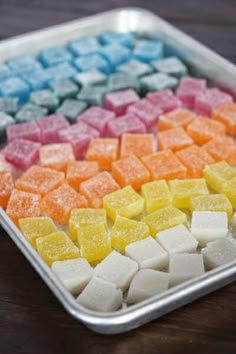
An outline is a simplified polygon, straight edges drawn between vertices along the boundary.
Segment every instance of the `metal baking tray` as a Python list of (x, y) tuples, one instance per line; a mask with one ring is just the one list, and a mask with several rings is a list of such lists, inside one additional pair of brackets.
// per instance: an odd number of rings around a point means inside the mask
[[(236, 98), (236, 66), (221, 57), (198, 42), (149, 11), (138, 8), (122, 8), (49, 28), (6, 40), (0, 42), (0, 62), (8, 60), (17, 56), (34, 53), (43, 48), (63, 44), (71, 40), (90, 35), (97, 35), (107, 30), (112, 30), (126, 32), (133, 32), (137, 34), (159, 39), (164, 42), (169, 54), (175, 54), (185, 60), (193, 74), (207, 78), (209, 82), (230, 92)], [(87, 327), (96, 332), (106, 334), (115, 334), (125, 332), (138, 327), (165, 314), (230, 283), (236, 279), (236, 261), (208, 272), (202, 276), (182, 284), (150, 299), (113, 313), (103, 314), (88, 310), (77, 303), (74, 298), (64, 287), (53, 273), (2, 209), (0, 209), (0, 223), (8, 234), (67, 311), (77, 319), (84, 323)]]

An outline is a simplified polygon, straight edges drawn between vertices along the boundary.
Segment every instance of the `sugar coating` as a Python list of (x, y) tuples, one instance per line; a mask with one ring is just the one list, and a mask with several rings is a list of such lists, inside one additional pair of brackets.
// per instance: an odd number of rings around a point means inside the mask
[(236, 141), (226, 136), (217, 136), (204, 145), (203, 144), (203, 149), (209, 153), (214, 159), (216, 161), (220, 161), (224, 160), (229, 164), (233, 166), (236, 164)]
[(236, 106), (235, 102), (229, 102), (231, 103), (227, 103), (214, 111), (213, 112), (212, 117), (213, 119), (222, 123), (226, 126), (226, 129), (227, 133), (233, 136), (236, 136)]
[[(178, 127), (186, 128), (191, 122), (195, 121), (196, 116), (193, 113), (186, 109), (182, 108), (179, 108), (169, 111), (159, 117), (158, 126), (159, 130), (165, 130)], [(166, 95), (166, 100), (168, 99), (168, 95)]]
[(209, 187), (221, 194), (224, 183), (225, 183), (236, 177), (236, 170), (230, 166), (227, 162), (223, 161), (222, 161), (210, 165), (205, 167), (204, 172), (204, 177), (206, 180)]
[(15, 120), (9, 115), (5, 113), (0, 111), (0, 139), (2, 139), (4, 140), (6, 136), (6, 130), (7, 128), (15, 123)]
[(109, 121), (115, 118), (115, 114), (112, 112), (102, 108), (98, 107), (90, 107), (90, 108), (78, 116), (77, 121), (78, 122), (83, 121), (98, 131), (102, 135), (100, 136), (104, 136), (106, 130), (106, 126)]
[(199, 94), (196, 98), (194, 104), (194, 110), (200, 115), (211, 116), (212, 112), (216, 109), (224, 105), (225, 104), (233, 101), (232, 96), (216, 88), (212, 88), (214, 89), (208, 89), (203, 92), (199, 93)]
[(73, 153), (72, 145), (69, 143), (62, 143), (60, 144), (51, 144), (45, 145), (41, 147), (39, 152), (40, 162), (43, 167), (46, 167), (54, 169), (60, 171), (66, 171), (67, 167), (69, 161), (71, 161), (75, 160), (74, 151)]
[(115, 119), (111, 121), (108, 122), (107, 126), (107, 130), (106, 135), (115, 138), (120, 138), (122, 137), (124, 133), (142, 134), (146, 133), (146, 127), (144, 124), (138, 117), (131, 113), (128, 113), (124, 115), (119, 117), (119, 119)]
[(42, 50), (39, 57), (40, 61), (47, 67), (56, 65), (57, 64), (69, 61), (73, 58), (72, 57), (71, 53), (68, 52), (66, 48), (62, 47), (53, 47), (55, 48), (50, 48)]
[(75, 77), (75, 79), (79, 84), (83, 86), (92, 85), (97, 85), (106, 83), (107, 78), (105, 74), (104, 74), (99, 70), (95, 69), (91, 69), (91, 70), (77, 74)]
[(93, 69), (97, 69), (105, 74), (109, 74), (110, 72), (110, 66), (106, 59), (100, 54), (99, 53), (96, 53), (92, 54), (87, 54), (89, 55), (79, 57), (74, 60), (74, 64), (79, 71), (85, 72), (90, 70)]
[(193, 78), (189, 77), (185, 77), (180, 80), (179, 86), (177, 90), (177, 96), (184, 104), (190, 108), (193, 108), (195, 101), (196, 98), (200, 93), (205, 92), (206, 88), (206, 80)]
[(155, 73), (149, 75), (143, 76), (140, 80), (142, 92), (155, 91), (160, 91), (168, 89), (173, 89), (177, 86), (178, 82), (178, 80), (172, 76), (162, 73)]
[(20, 105), (21, 104), (25, 103), (28, 99), (30, 90), (30, 88), (26, 82), (22, 79), (18, 77), (11, 77), (1, 82), (0, 94), (4, 97), (18, 97), (19, 101)]
[(171, 204), (172, 200), (171, 199), (171, 195), (166, 181), (165, 180), (162, 180), (158, 181), (154, 181), (143, 184), (141, 188), (141, 192), (143, 197), (144, 197), (145, 203), (145, 207), (148, 213), (150, 213), (167, 206)]
[(3, 154), (1, 152), (0, 155), (0, 172), (12, 172), (12, 167), (6, 160)]
[(130, 59), (131, 52), (130, 49), (123, 46), (117, 43), (112, 43), (102, 47), (101, 51), (103, 56), (105, 57), (110, 64), (112, 72), (113, 71), (114, 71), (116, 67), (126, 62)]
[(4, 210), (7, 206), (7, 202), (8, 204), (9, 199), (14, 188), (14, 183), (12, 175), (10, 171), (0, 171), (0, 208), (1, 206)]
[(133, 218), (139, 215), (143, 212), (144, 208), (144, 199), (130, 186), (128, 186), (107, 195), (103, 199), (103, 206), (106, 210), (108, 216), (114, 221), (118, 215), (128, 218)]
[(59, 105), (59, 101), (58, 97), (50, 90), (46, 89), (45, 90), (41, 90), (37, 91), (31, 93), (30, 97), (30, 101), (39, 106), (45, 107), (49, 109), (50, 111), (54, 111), (58, 106)]
[(187, 219), (186, 214), (181, 211), (178, 209), (171, 206), (167, 206), (169, 207), (162, 208), (146, 216), (142, 219), (149, 227), (151, 235), (154, 237), (156, 236), (157, 232), (170, 228), (179, 224), (185, 224), (187, 223)]
[(142, 240), (137, 241), (128, 245), (125, 249), (125, 255), (129, 257), (138, 263), (140, 269), (147, 268), (160, 270), (166, 267), (168, 263), (169, 258), (167, 252), (150, 236)]
[(164, 59), (155, 61), (151, 63), (155, 70), (156, 70), (159, 72), (160, 72), (178, 77), (185, 76), (187, 73), (187, 68), (181, 60), (177, 57), (176, 57), (172, 56), (174, 57), (169, 57)]
[(106, 45), (106, 44), (110, 44), (114, 43), (130, 48), (132, 48), (134, 43), (134, 36), (130, 33), (116, 32), (110, 31), (102, 34), (100, 37), (101, 42)]
[(105, 99), (105, 103), (104, 101), (105, 108), (115, 112), (116, 115), (120, 115), (125, 114), (126, 110), (129, 105), (138, 101), (139, 97), (135, 91), (131, 89), (127, 89), (129, 90), (118, 91), (120, 92), (114, 92), (106, 94)]
[(228, 198), (223, 194), (209, 194), (211, 195), (199, 196), (194, 196), (190, 198), (190, 208), (192, 212), (197, 211), (209, 211), (222, 212), (226, 212), (228, 217), (228, 220), (230, 220), (232, 215), (232, 206)]
[(208, 269), (212, 269), (226, 264), (236, 260), (236, 248), (234, 243), (227, 239), (219, 239), (221, 240), (216, 240), (212, 242), (209, 242), (206, 247), (201, 250), (202, 254), (204, 258), (204, 262), (206, 266)]
[(78, 40), (73, 41), (69, 43), (68, 48), (73, 54), (77, 56), (81, 56), (93, 53), (99, 53), (101, 49), (101, 46), (97, 38), (92, 36), (90, 36), (88, 37), (82, 38)]
[(110, 312), (115, 311), (121, 307), (122, 302), (123, 298), (121, 290), (117, 288), (115, 284), (96, 277), (93, 277), (86, 287), (79, 296), (76, 301), (81, 305), (91, 310), (102, 312)]
[(36, 71), (42, 68), (41, 64), (34, 58), (29, 56), (23, 56), (15, 59), (13, 59), (9, 61), (8, 62), (9, 67), (14, 71), (20, 74), (22, 74), (28, 72), (28, 73)]
[(81, 182), (82, 182), (98, 174), (99, 170), (98, 162), (94, 161), (70, 161), (67, 166), (66, 177), (66, 179), (69, 185), (78, 190)]
[(146, 98), (164, 113), (174, 110), (182, 106), (182, 102), (175, 96), (171, 90), (162, 90), (164, 91), (151, 92), (147, 94)]
[(189, 146), (193, 144), (193, 141), (190, 136), (186, 133), (182, 127), (176, 127), (178, 128), (174, 128), (170, 129), (157, 133), (158, 145), (159, 150), (165, 150), (169, 149), (173, 151), (174, 152), (178, 150), (180, 150)]
[(162, 110), (157, 107), (148, 100), (146, 98), (140, 100), (133, 104), (128, 107), (127, 112), (135, 114), (140, 120), (144, 123), (148, 130), (155, 128), (158, 121), (159, 116), (162, 114)]
[(60, 130), (58, 133), (58, 141), (62, 143), (68, 143), (72, 145), (73, 151), (74, 154), (77, 159), (84, 158), (84, 157), (86, 153), (90, 142), (92, 138), (89, 134), (80, 134), (80, 127), (78, 130), (76, 125), (75, 124), (64, 130)]
[(87, 259), (79, 258), (77, 259), (73, 259), (62, 261), (57, 261), (53, 263), (51, 268), (66, 288), (74, 295), (79, 294), (85, 287), (91, 279), (93, 274), (93, 269), (86, 260)]
[(71, 98), (66, 98), (57, 110), (57, 113), (62, 115), (68, 119), (71, 123), (75, 123), (78, 116), (80, 114), (88, 107), (87, 103), (82, 101), (78, 101), (77, 99)]
[(137, 77), (140, 77), (151, 73), (153, 70), (150, 65), (147, 64), (137, 60), (136, 60), (133, 59), (128, 62), (117, 67), (117, 72), (121, 72), (127, 74), (133, 73), (131, 74)]
[(150, 235), (149, 229), (147, 225), (143, 222), (141, 221), (131, 220), (127, 218), (119, 216), (118, 215), (112, 227), (111, 232), (111, 242), (112, 248), (124, 254), (126, 246), (127, 246), (132, 243), (144, 239)]
[(54, 115), (47, 116), (40, 119), (37, 122), (41, 130), (42, 143), (44, 144), (48, 144), (57, 142), (58, 140), (57, 134), (60, 129), (64, 129), (70, 126), (67, 120), (60, 114), (52, 114)]
[(226, 212), (201, 211), (194, 211), (192, 215), (191, 226), (191, 232), (194, 236), (199, 242), (200, 246), (205, 246), (208, 242), (213, 241), (217, 239), (226, 237), (228, 230), (228, 223), (227, 216)]
[(98, 164), (100, 169), (105, 170), (111, 170), (112, 163), (118, 159), (119, 153), (119, 140), (114, 138), (95, 138), (91, 140), (87, 151), (86, 158), (89, 161), (96, 161)]
[(22, 123), (31, 122), (41, 118), (48, 114), (48, 109), (46, 108), (40, 107), (34, 104), (29, 102), (22, 106), (18, 111), (15, 116), (15, 119), (17, 123)]
[(222, 187), (222, 193), (223, 193), (227, 196), (231, 203), (234, 209), (236, 208), (236, 177), (230, 180), (225, 182)]
[(202, 145), (206, 143), (216, 136), (221, 136), (225, 135), (226, 130), (224, 124), (221, 123), (214, 120), (199, 116), (198, 118), (193, 120), (187, 127), (187, 131), (190, 136), (196, 144)]
[(132, 89), (136, 91), (136, 92), (140, 92), (140, 83), (138, 79), (135, 75), (129, 73), (127, 74), (119, 72), (117, 72), (109, 76), (107, 84), (107, 88), (108, 92), (119, 91), (127, 89)]
[(148, 63), (151, 61), (159, 59), (163, 57), (163, 43), (158, 41), (146, 39), (144, 41), (144, 39), (138, 41), (135, 48), (133, 52), (133, 57), (143, 62)]
[(74, 84), (72, 80), (67, 79), (64, 79), (60, 80), (54, 81), (50, 83), (50, 86), (54, 92), (56, 96), (60, 99), (70, 98), (75, 96), (78, 92), (78, 88), (77, 85)]
[(127, 257), (122, 255), (115, 251), (113, 251), (99, 264), (98, 264), (94, 270), (94, 275), (104, 280), (109, 281), (113, 283), (123, 291), (127, 289), (132, 279), (138, 270), (138, 264), (134, 261)]
[(151, 297), (161, 293), (167, 290), (169, 286), (170, 277), (169, 274), (162, 272), (150, 269), (141, 269), (135, 276), (132, 281), (130, 285), (127, 298), (127, 302), (129, 305), (143, 301)]
[(153, 153), (154, 139), (154, 138), (153, 134), (133, 134), (125, 133), (122, 135), (120, 153), (121, 158), (129, 156), (133, 154), (134, 154), (138, 157), (142, 157), (150, 154)]
[(77, 96), (77, 99), (80, 101), (86, 102), (87, 105), (92, 106), (102, 106), (104, 101), (104, 97), (107, 92), (107, 87), (104, 85), (96, 85), (92, 86), (83, 86)]
[[(10, 115), (15, 115), (18, 109), (18, 98), (14, 97), (0, 97), (0, 111)], [(0, 68), (0, 79), (1, 77), (1, 66)]]
[(26, 123), (9, 125), (6, 129), (7, 137), (8, 142), (18, 138), (29, 140), (37, 142), (41, 142), (41, 133), (40, 129), (36, 123), (37, 122), (30, 122)]

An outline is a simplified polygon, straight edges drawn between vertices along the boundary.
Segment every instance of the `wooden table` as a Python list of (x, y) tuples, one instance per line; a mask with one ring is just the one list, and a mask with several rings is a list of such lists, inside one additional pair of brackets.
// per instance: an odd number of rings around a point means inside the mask
[[(0, 230), (0, 354), (12, 354), (16, 353), (29, 354), (55, 354), (94, 353), (98, 354), (145, 353), (165, 354), (178, 353), (212, 353), (217, 354), (228, 353), (236, 353), (236, 284), (230, 285), (164, 317), (127, 334), (107, 337), (93, 333), (68, 315), (54, 297), (5, 233)], [(116, 7), (127, 6), (142, 6), (153, 11), (206, 44), (232, 61), (236, 62), (236, 2), (232, 0), (180, 0), (151, 0), (141, 1), (103, 0), (99, 1), (53, 0), (0, 0), (0, 39), (70, 20)]]

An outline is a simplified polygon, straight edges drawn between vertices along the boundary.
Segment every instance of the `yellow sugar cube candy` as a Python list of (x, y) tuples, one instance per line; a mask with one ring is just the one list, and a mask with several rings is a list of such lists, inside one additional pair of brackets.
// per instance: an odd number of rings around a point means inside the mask
[(40, 237), (46, 236), (50, 234), (54, 233), (58, 230), (57, 229), (52, 219), (48, 217), (29, 217), (25, 218), (19, 219), (19, 227), (21, 231), (34, 248), (36, 248), (36, 239)]
[(228, 198), (223, 194), (208, 194), (210, 195), (202, 196), (195, 196), (191, 197), (190, 202), (190, 206), (191, 212), (196, 211), (209, 211), (222, 212), (226, 212), (228, 217), (228, 220), (230, 220), (232, 216), (232, 206)]
[(142, 196), (144, 197), (145, 201), (145, 206), (148, 213), (150, 213), (167, 206), (171, 204), (172, 200), (171, 199), (171, 195), (168, 186), (167, 182), (164, 180), (158, 180), (160, 181), (155, 181), (146, 183), (142, 185), (141, 190)]
[(189, 208), (190, 206), (190, 198), (193, 196), (203, 195), (207, 195), (210, 193), (209, 192), (205, 179), (201, 178), (192, 178), (194, 179), (179, 180), (175, 180), (169, 181), (170, 190), (172, 195), (172, 202), (174, 207), (179, 208)]
[(118, 215), (128, 218), (132, 218), (138, 216), (143, 212), (144, 208), (144, 199), (130, 186), (128, 186), (111, 193), (107, 195), (103, 198), (103, 206), (106, 210), (109, 217), (114, 221)]
[(90, 264), (95, 265), (101, 261), (112, 251), (110, 238), (108, 236), (107, 228), (102, 224), (88, 224), (77, 228), (78, 243), (80, 246), (80, 250), (81, 256), (85, 258)]
[(71, 211), (69, 223), (69, 232), (72, 239), (73, 240), (77, 240), (77, 228), (79, 227), (88, 225), (93, 224), (100, 224), (104, 225), (105, 228), (107, 228), (107, 218), (105, 209), (82, 208), (76, 208)]
[(236, 177), (236, 170), (230, 166), (227, 162), (223, 161), (206, 166), (204, 170), (204, 176), (207, 182), (208, 186), (217, 192), (221, 193), (222, 191), (222, 187), (225, 182), (232, 179)]
[(227, 196), (231, 203), (234, 209), (235, 208), (236, 210), (236, 177), (230, 180), (225, 182), (222, 186), (222, 193), (223, 193)]
[(157, 232), (173, 227), (180, 224), (187, 224), (187, 217), (185, 213), (176, 208), (172, 206), (167, 206), (169, 207), (162, 208), (144, 217), (143, 220), (149, 227), (151, 235), (154, 237), (156, 236)]
[(126, 246), (134, 242), (139, 241), (149, 236), (150, 236), (149, 228), (148, 227), (144, 222), (140, 221), (131, 220), (127, 218), (119, 216), (117, 216), (117, 217), (111, 231), (111, 242), (112, 248), (124, 254)]
[(51, 266), (53, 262), (58, 261), (62, 261), (70, 259), (79, 258), (80, 256), (79, 249), (73, 242), (66, 233), (62, 231), (58, 231), (47, 236), (37, 238), (36, 241), (37, 250), (40, 255), (49, 266)]

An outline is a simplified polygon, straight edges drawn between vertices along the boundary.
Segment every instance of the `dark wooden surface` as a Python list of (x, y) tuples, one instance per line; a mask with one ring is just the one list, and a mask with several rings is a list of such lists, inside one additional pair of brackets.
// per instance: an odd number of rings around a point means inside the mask
[[(127, 334), (107, 337), (93, 333), (68, 315), (47, 288), (5, 233), (0, 230), (0, 354), (12, 354), (16, 353), (33, 354), (72, 354), (76, 353), (85, 354), (156, 353), (161, 354), (184, 353), (212, 353), (216, 354), (229, 353), (236, 353), (236, 284), (230, 285), (206, 297)], [(147, 0), (143, 1), (105, 0), (98, 1), (56, 0), (0, 0), (0, 39), (92, 14), (121, 6), (141, 6), (155, 12), (190, 34), (232, 61), (236, 62), (236, 0)]]

